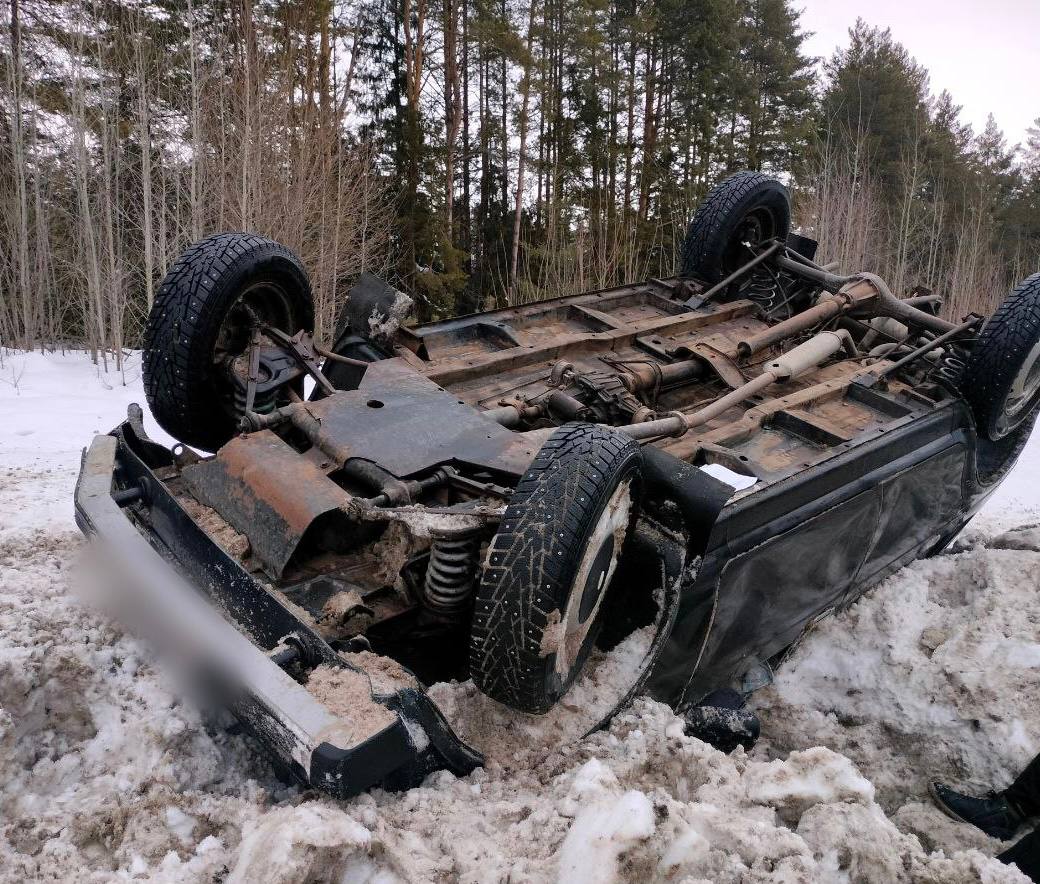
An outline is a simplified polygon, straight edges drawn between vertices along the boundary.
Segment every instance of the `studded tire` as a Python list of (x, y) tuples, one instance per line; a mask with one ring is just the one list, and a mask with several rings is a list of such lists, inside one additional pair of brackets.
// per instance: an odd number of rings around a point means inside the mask
[(478, 687), (490, 697), (522, 712), (544, 714), (564, 695), (579, 674), (594, 645), (601, 624), (602, 604), (635, 516), (642, 454), (636, 442), (606, 427), (572, 422), (554, 430), (517, 486), (489, 549), (475, 601), (470, 648), (470, 673)]
[(244, 233), (226, 233), (208, 237), (187, 248), (171, 266), (159, 289), (148, 319), (144, 337), (143, 378), (146, 397), (155, 419), (163, 429), (183, 443), (213, 452), (235, 435), (236, 423), (229, 377), (214, 360), (219, 337), (225, 333), (227, 316), (248, 295), (266, 322), (288, 333), (313, 329), (314, 314), (310, 283), (299, 258), (285, 246), (260, 236)]
[(754, 246), (774, 238), (785, 241), (790, 230), (791, 210), (789, 192), (781, 182), (762, 173), (743, 171), (730, 176), (715, 187), (697, 210), (689, 226), (681, 251), (681, 275), (699, 279), (710, 284), (715, 284), (750, 259), (753, 255), (742, 244), (746, 237)]
[(964, 396), (971, 406), (981, 433), (994, 442), (1007, 436), (1035, 415), (1040, 399), (1040, 272), (1025, 279), (1013, 289), (983, 327), (972, 350), (962, 386)]

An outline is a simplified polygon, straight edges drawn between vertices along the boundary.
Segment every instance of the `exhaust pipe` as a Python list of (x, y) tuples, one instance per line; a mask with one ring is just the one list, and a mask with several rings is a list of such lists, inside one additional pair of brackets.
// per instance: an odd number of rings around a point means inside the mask
[(665, 436), (682, 436), (691, 429), (707, 422), (775, 383), (792, 379), (820, 365), (843, 348), (848, 348), (854, 352), (854, 347), (851, 337), (846, 330), (822, 332), (769, 363), (760, 375), (707, 406), (690, 414), (674, 413), (670, 416), (647, 422), (625, 426), (617, 429), (634, 439), (641, 440)]

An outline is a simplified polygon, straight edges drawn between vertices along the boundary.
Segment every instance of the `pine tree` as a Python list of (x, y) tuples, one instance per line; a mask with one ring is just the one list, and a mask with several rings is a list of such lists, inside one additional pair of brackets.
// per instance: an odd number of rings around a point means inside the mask
[(849, 32), (850, 46), (838, 50), (824, 66), (828, 82), (822, 100), (822, 126), (846, 148), (861, 147), (882, 188), (899, 189), (905, 147), (908, 138), (918, 138), (928, 128), (927, 99), (928, 74), (892, 36), (890, 29), (871, 28), (859, 19)]
[(786, 0), (744, 0), (744, 9), (740, 19), (741, 61), (739, 110), (746, 122), (746, 143), (742, 152), (743, 166), (755, 170), (769, 169), (797, 172), (797, 162), (809, 137), (813, 104), (811, 59), (802, 54), (802, 44), (807, 36), (798, 30), (798, 11)]

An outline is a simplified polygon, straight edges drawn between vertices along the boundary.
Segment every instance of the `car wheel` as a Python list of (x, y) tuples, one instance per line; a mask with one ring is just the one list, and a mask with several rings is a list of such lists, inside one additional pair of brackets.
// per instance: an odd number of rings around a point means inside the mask
[(1003, 439), (1032, 417), (1040, 403), (1040, 272), (1022, 281), (1006, 298), (982, 329), (974, 346), (964, 375), (963, 394), (971, 406), (980, 432), (993, 442)]
[(641, 452), (636, 442), (608, 428), (590, 424), (572, 423), (559, 428), (550, 436), (518, 484), (489, 550), (476, 598), (471, 632), (470, 673), (478, 687), (490, 697), (523, 712), (544, 714), (565, 694), (580, 672), (594, 644), (601, 624), (603, 603), (632, 524), (639, 491)]
[(144, 337), (143, 378), (147, 401), (156, 420), (165, 431), (185, 444), (214, 452), (237, 432), (238, 409), (235, 402), (236, 387), (229, 365), (248, 350), (252, 326), (258, 322), (288, 333), (313, 329), (314, 314), (310, 283), (299, 259), (287, 247), (253, 234), (227, 233), (208, 237), (185, 250), (169, 270), (160, 287), (148, 319)]
[(734, 174), (715, 187), (698, 209), (689, 227), (681, 251), (682, 258), (681, 275), (697, 278), (710, 284), (716, 283), (747, 262), (753, 255), (745, 243), (755, 248), (775, 238), (785, 242), (790, 229), (791, 209), (787, 188), (777, 180), (761, 173), (744, 171)]

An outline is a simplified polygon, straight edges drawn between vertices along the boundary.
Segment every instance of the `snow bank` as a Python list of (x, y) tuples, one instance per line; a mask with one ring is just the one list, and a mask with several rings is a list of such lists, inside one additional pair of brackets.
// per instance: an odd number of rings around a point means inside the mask
[[(440, 772), (409, 793), (373, 792), (342, 804), (284, 785), (245, 739), (179, 701), (143, 646), (82, 606), (66, 588), (80, 542), (71, 522), (71, 493), (81, 445), (121, 420), (127, 401), (143, 401), (138, 378), (98, 374), (85, 358), (31, 355), (5, 356), (0, 378), (22, 364), (18, 388), (0, 382), (0, 713), (0, 881), (431, 881), (935, 882), (1023, 882), (1023, 876), (990, 858), (1001, 845), (942, 816), (929, 805), (923, 784), (933, 774), (978, 787), (1004, 783), (1040, 744), (1040, 708), (1032, 675), (1040, 657), (1039, 552), (1031, 529), (1000, 533), (1037, 522), (1033, 493), (1014, 480), (1000, 507), (986, 514), (958, 552), (909, 567), (841, 616), (821, 623), (758, 699), (766, 738), (752, 754), (724, 755), (686, 734), (669, 708), (641, 698), (606, 730), (572, 743), (526, 723), (512, 724), (506, 758), (461, 779)], [(438, 701), (464, 711), (474, 703), (471, 685), (438, 686)], [(1040, 463), (1040, 440), (1029, 447), (1018, 474), (1028, 476)]]
[[(991, 543), (913, 564), (843, 614), (823, 622), (786, 663), (774, 687), (760, 695), (766, 719), (763, 730), (776, 747), (792, 748), (808, 739), (832, 745), (851, 757), (874, 780), (886, 805), (893, 807), (912, 794), (920, 795), (929, 775), (944, 774), (976, 788), (1007, 785), (1010, 772), (1021, 768), (1037, 753), (1040, 722), (1040, 544), (1028, 550), (997, 548)], [(885, 750), (881, 758), (870, 753), (877, 746)]]
[(140, 354), (131, 352), (123, 362), (122, 371), (117, 371), (110, 355), (107, 372), (102, 364), (95, 365), (84, 351), (45, 354), (0, 350), (0, 536), (33, 528), (43, 528), (70, 523), (72, 489), (79, 466), (81, 451), (95, 434), (108, 432), (125, 418), (128, 405), (136, 401), (146, 408), (146, 429), (155, 440), (173, 445), (173, 440), (160, 430), (147, 412), (141, 380)]

